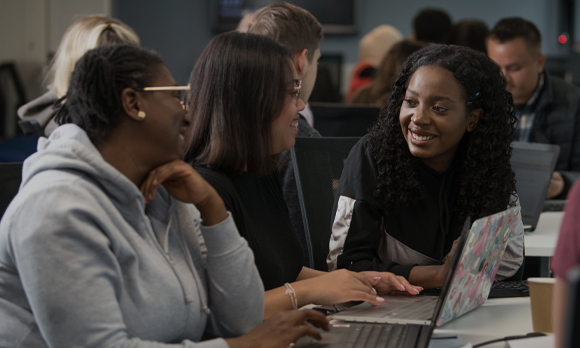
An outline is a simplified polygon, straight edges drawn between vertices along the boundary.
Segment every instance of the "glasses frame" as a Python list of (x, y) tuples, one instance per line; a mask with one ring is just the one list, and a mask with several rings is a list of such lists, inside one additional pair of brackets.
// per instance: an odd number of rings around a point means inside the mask
[(155, 86), (139, 88), (134, 90), (141, 91), (146, 91), (144, 92), (154, 91), (186, 91), (180, 101), (181, 105), (182, 105), (183, 109), (187, 111), (189, 108), (187, 104), (188, 104), (189, 97), (189, 93), (188, 93), (191, 89), (191, 85), (189, 84), (186, 86)]
[(292, 97), (297, 101), (299, 98), (300, 100), (300, 95), (302, 80), (300, 80), (296, 79), (295, 81), (294, 79), (294, 83), (298, 82), (298, 86), (295, 86), (294, 89), (295, 92), (292, 95)]

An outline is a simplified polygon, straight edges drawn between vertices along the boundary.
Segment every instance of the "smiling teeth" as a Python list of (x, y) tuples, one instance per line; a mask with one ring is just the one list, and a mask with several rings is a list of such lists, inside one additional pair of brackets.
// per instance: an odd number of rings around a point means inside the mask
[(180, 134), (179, 137), (181, 140), (185, 140), (183, 135)]
[(433, 139), (435, 137), (433, 136), (420, 136), (414, 133), (411, 133), (413, 138), (415, 139), (424, 141)]
[(298, 121), (291, 123), (291, 127), (293, 127), (297, 128), (298, 126)]

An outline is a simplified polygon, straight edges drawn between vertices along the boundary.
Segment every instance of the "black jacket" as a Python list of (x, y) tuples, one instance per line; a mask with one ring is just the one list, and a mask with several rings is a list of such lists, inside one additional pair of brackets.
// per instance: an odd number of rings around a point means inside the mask
[[(460, 234), (460, 229), (463, 223), (454, 212), (459, 179), (453, 165), (444, 173), (439, 173), (418, 161), (419, 179), (425, 188), (426, 198), (413, 207), (403, 208), (396, 214), (384, 210), (382, 200), (375, 196), (377, 170), (373, 158), (367, 150), (369, 135), (365, 135), (352, 149), (347, 159), (339, 184), (333, 210), (332, 233), (329, 245), (330, 252), (327, 259), (329, 269), (346, 268), (353, 271), (387, 271), (408, 278), (411, 268), (416, 265), (440, 265), (443, 257), (449, 253), (453, 242)], [(513, 276), (523, 262), (523, 225), (521, 218), (508, 243), (496, 279), (502, 280)]]
[(560, 146), (560, 151), (555, 170), (561, 173), (565, 182), (564, 192), (553, 199), (565, 199), (571, 186), (580, 175), (580, 90), (576, 87), (569, 84), (559, 77), (552, 76), (544, 72), (544, 85), (540, 93), (535, 111), (535, 116), (532, 131), (530, 137), (530, 142), (555, 144)]

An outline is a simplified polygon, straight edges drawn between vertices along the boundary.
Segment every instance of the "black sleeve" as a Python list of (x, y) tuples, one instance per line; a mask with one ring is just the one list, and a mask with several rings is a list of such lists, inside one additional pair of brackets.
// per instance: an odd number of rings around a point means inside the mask
[(374, 195), (376, 176), (376, 171), (373, 160), (367, 150), (368, 136), (364, 136), (352, 149), (347, 159), (340, 181), (333, 209), (332, 220), (332, 234), (329, 246), (330, 253), (327, 260), (331, 270), (345, 268), (354, 271), (363, 271), (367, 270), (380, 271), (387, 271), (407, 278), (411, 269), (414, 265), (401, 265), (388, 260), (381, 260), (378, 251), (381, 241), (382, 204)]
[(237, 192), (233, 184), (226, 174), (219, 171), (213, 170), (202, 166), (194, 165), (194, 169), (213, 187), (224, 202), (227, 211), (231, 213), (241, 235), (245, 236), (245, 222), (243, 218), (244, 217)]

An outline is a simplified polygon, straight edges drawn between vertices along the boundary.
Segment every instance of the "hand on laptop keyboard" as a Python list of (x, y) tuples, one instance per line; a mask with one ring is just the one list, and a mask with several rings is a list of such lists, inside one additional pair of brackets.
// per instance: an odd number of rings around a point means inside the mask
[(416, 295), (423, 291), (423, 287), (411, 285), (403, 276), (397, 276), (393, 273), (387, 272), (364, 271), (359, 273), (366, 275), (380, 297), (389, 294), (405, 294)]
[[(292, 344), (301, 337), (305, 336), (309, 336), (319, 340), (322, 338), (320, 334), (314, 327), (320, 328), (326, 331), (330, 331), (330, 326), (328, 320), (322, 313), (312, 310), (295, 310), (289, 311), (279, 312), (275, 314), (247, 334), (236, 338), (226, 339), (227, 343), (231, 348), (238, 347), (256, 347), (260, 348), (281, 347), (286, 347)], [(314, 326), (308, 325), (304, 325), (305, 322)]]

